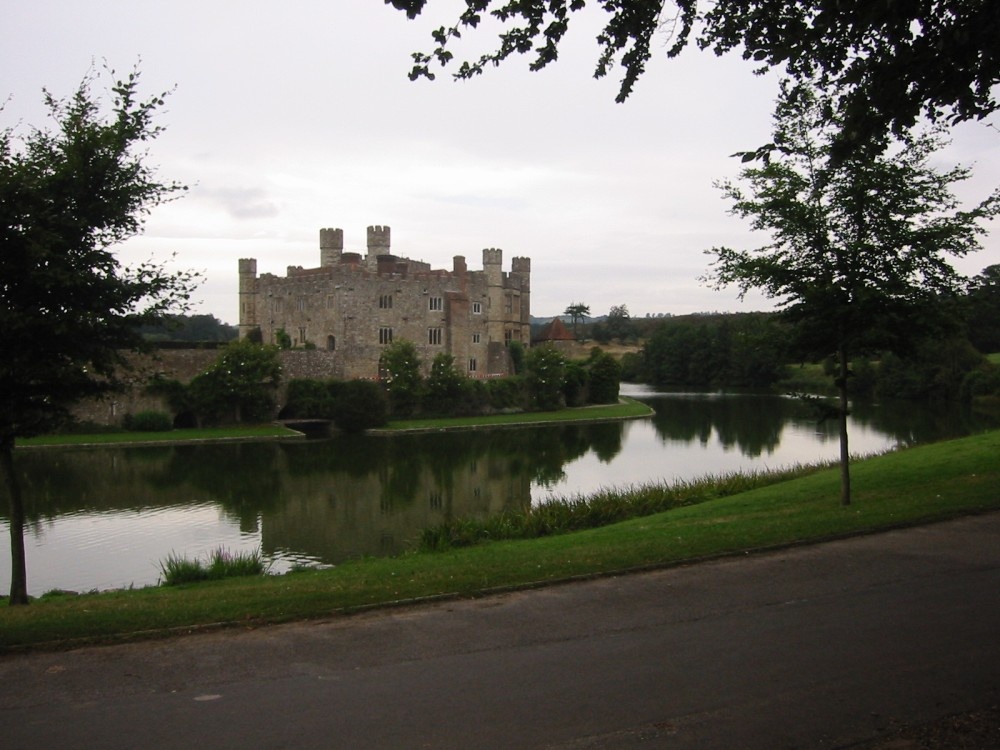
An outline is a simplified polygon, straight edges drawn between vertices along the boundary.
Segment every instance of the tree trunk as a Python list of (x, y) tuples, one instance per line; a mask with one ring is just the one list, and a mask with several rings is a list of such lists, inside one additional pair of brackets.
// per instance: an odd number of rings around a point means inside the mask
[(839, 374), (837, 380), (839, 395), (839, 407), (838, 412), (840, 447), (841, 506), (849, 506), (851, 502), (851, 487), (848, 436), (848, 385), (849, 369), (846, 348), (841, 347), (838, 353), (839, 365)]
[(29, 602), (26, 583), (26, 569), (24, 539), (24, 513), (23, 500), (13, 464), (13, 439), (0, 441), (0, 461), (10, 496), (11, 580), (9, 605), (25, 605)]

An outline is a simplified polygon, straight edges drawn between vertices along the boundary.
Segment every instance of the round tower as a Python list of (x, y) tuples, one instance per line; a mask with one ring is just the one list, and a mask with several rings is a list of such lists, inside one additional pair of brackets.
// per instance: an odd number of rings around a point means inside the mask
[(258, 327), (259, 323), (257, 319), (256, 303), (257, 293), (257, 264), (256, 259), (240, 259), (238, 263), (239, 271), (239, 323), (238, 327), (240, 340), (246, 338), (252, 330)]

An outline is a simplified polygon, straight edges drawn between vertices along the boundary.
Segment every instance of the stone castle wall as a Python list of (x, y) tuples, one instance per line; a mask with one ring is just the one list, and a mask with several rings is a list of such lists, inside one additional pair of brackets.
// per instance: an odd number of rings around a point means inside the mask
[(381, 353), (390, 342), (402, 340), (412, 341), (427, 369), (440, 351), (454, 356), (457, 365), (473, 377), (510, 374), (510, 363), (505, 346), (512, 341), (530, 344), (530, 259), (514, 257), (510, 273), (502, 272), (502, 251), (490, 248), (483, 251), (483, 271), (470, 271), (463, 256), (455, 256), (451, 270), (433, 269), (426, 263), (390, 254), (390, 227), (374, 226), (367, 230), (367, 253), (344, 252), (342, 229), (320, 229), (320, 267), (288, 266), (285, 277), (267, 273), (258, 275), (256, 259), (239, 260), (241, 338), (258, 329), (264, 342), (277, 343), (282, 330), (296, 348), (312, 345), (333, 353), (332, 378), (378, 378)]

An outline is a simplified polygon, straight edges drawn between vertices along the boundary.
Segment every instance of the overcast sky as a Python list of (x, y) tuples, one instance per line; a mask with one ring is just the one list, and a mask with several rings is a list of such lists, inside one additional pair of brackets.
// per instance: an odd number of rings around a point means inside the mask
[[(138, 63), (145, 95), (174, 88), (158, 122), (167, 130), (151, 147), (150, 158), (162, 177), (192, 186), (185, 198), (154, 211), (143, 234), (121, 249), (125, 263), (155, 258), (205, 272), (194, 309), (237, 323), (237, 260), (255, 256), (259, 271), (283, 274), (287, 265), (318, 266), (318, 229), (341, 227), (347, 250), (364, 251), (368, 225), (390, 225), (394, 253), (450, 269), (454, 255), (466, 255), (471, 269), (479, 269), (483, 247), (502, 248), (506, 270), (515, 255), (532, 258), (532, 314), (559, 315), (572, 301), (589, 304), (593, 315), (605, 314), (612, 305), (626, 304), (632, 315), (769, 309), (771, 302), (755, 296), (740, 302), (734, 290), (715, 291), (699, 281), (711, 259), (702, 252), (714, 246), (754, 247), (765, 241), (732, 216), (713, 181), (735, 176), (741, 164), (728, 155), (768, 142), (776, 80), (758, 76), (737, 56), (721, 58), (691, 48), (676, 60), (655, 59), (626, 104), (614, 104), (618, 78), (594, 81), (595, 35), (604, 14), (595, 11), (568, 36), (557, 65), (531, 74), (523, 57), (470, 82), (407, 80), (411, 52), (430, 48), (429, 29), (453, 21), (458, 5), (454, 0), (433, 0), (423, 19), (412, 21), (379, 0), (176, 0), (138, 3), (126, 0), (0, 0), (0, 125), (42, 125), (41, 88), (63, 97), (71, 93), (90, 68), (108, 64), (124, 75)], [(960, 128), (946, 158), (975, 166), (976, 176), (961, 193), (980, 200), (1000, 181), (999, 132), (977, 125)], [(969, 276), (1000, 260), (1000, 235), (995, 227), (980, 253), (955, 265)], [(474, 56), (493, 38), (476, 32), (460, 50)]]

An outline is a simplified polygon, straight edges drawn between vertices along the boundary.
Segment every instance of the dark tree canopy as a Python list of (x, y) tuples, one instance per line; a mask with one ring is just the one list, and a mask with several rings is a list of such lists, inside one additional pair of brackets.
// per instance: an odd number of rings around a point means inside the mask
[(931, 158), (943, 144), (937, 130), (884, 139), (874, 157), (860, 152), (833, 159), (833, 149), (844, 123), (833, 101), (800, 85), (784, 85), (775, 114), (774, 151), (763, 165), (742, 170), (739, 181), (719, 185), (733, 205), (732, 214), (749, 219), (754, 229), (769, 234), (769, 243), (752, 251), (720, 247), (708, 251), (717, 257), (710, 278), (720, 285), (736, 285), (743, 293), (755, 287), (777, 301), (813, 355), (836, 356), (838, 366), (835, 379), (840, 395), (841, 459), (844, 503), (850, 503), (847, 442), (847, 383), (851, 358), (872, 351), (902, 351), (940, 324), (945, 301), (956, 298), (962, 282), (948, 257), (961, 257), (978, 249), (985, 222), (1000, 213), (1000, 189), (970, 210), (962, 209), (951, 188), (969, 176), (969, 170), (960, 166), (944, 172), (933, 168)]
[[(993, 88), (1000, 80), (1000, 4), (993, 0), (698, 0), (597, 0), (588, 7), (584, 0), (465, 0), (466, 7), (457, 20), (433, 32), (434, 50), (415, 53), (411, 78), (433, 77), (432, 63), (445, 67), (454, 63), (453, 47), (462, 34), (477, 28), (488, 14), (503, 25), (494, 50), (476, 60), (460, 62), (454, 75), (468, 79), (516, 54), (532, 54), (531, 69), (536, 71), (555, 61), (574, 14), (598, 7), (607, 14), (607, 22), (597, 38), (599, 53), (594, 76), (603, 77), (619, 66), (622, 75), (617, 101), (627, 99), (651, 58), (660, 51), (673, 58), (691, 43), (719, 54), (735, 50), (764, 68), (783, 68), (792, 76), (841, 95), (846, 122), (845, 137), (864, 141), (868, 134), (888, 129), (900, 134), (922, 115), (959, 121), (980, 118), (999, 108)], [(423, 11), (429, 0), (384, 0), (413, 18)]]
[(0, 463), (7, 477), (11, 500), (12, 570), (11, 603), (26, 603), (22, 531), (23, 511), (12, 463), (14, 440), (48, 430), (67, 416), (70, 406), (81, 398), (100, 395), (117, 387), (124, 363), (122, 352), (143, 347), (139, 326), (154, 321), (171, 309), (182, 309), (194, 282), (192, 274), (168, 271), (153, 261), (124, 268), (112, 252), (113, 246), (139, 233), (148, 211), (185, 188), (177, 183), (162, 182), (145, 162), (144, 144), (161, 132), (153, 117), (163, 102), (163, 94), (144, 101), (138, 98), (138, 74), (112, 85), (109, 114), (91, 94), (92, 77), (85, 80), (71, 97), (61, 101), (45, 91), (45, 102), (56, 127), (54, 132), (37, 128), (22, 135), (9, 128), (0, 130), (0, 352)]

